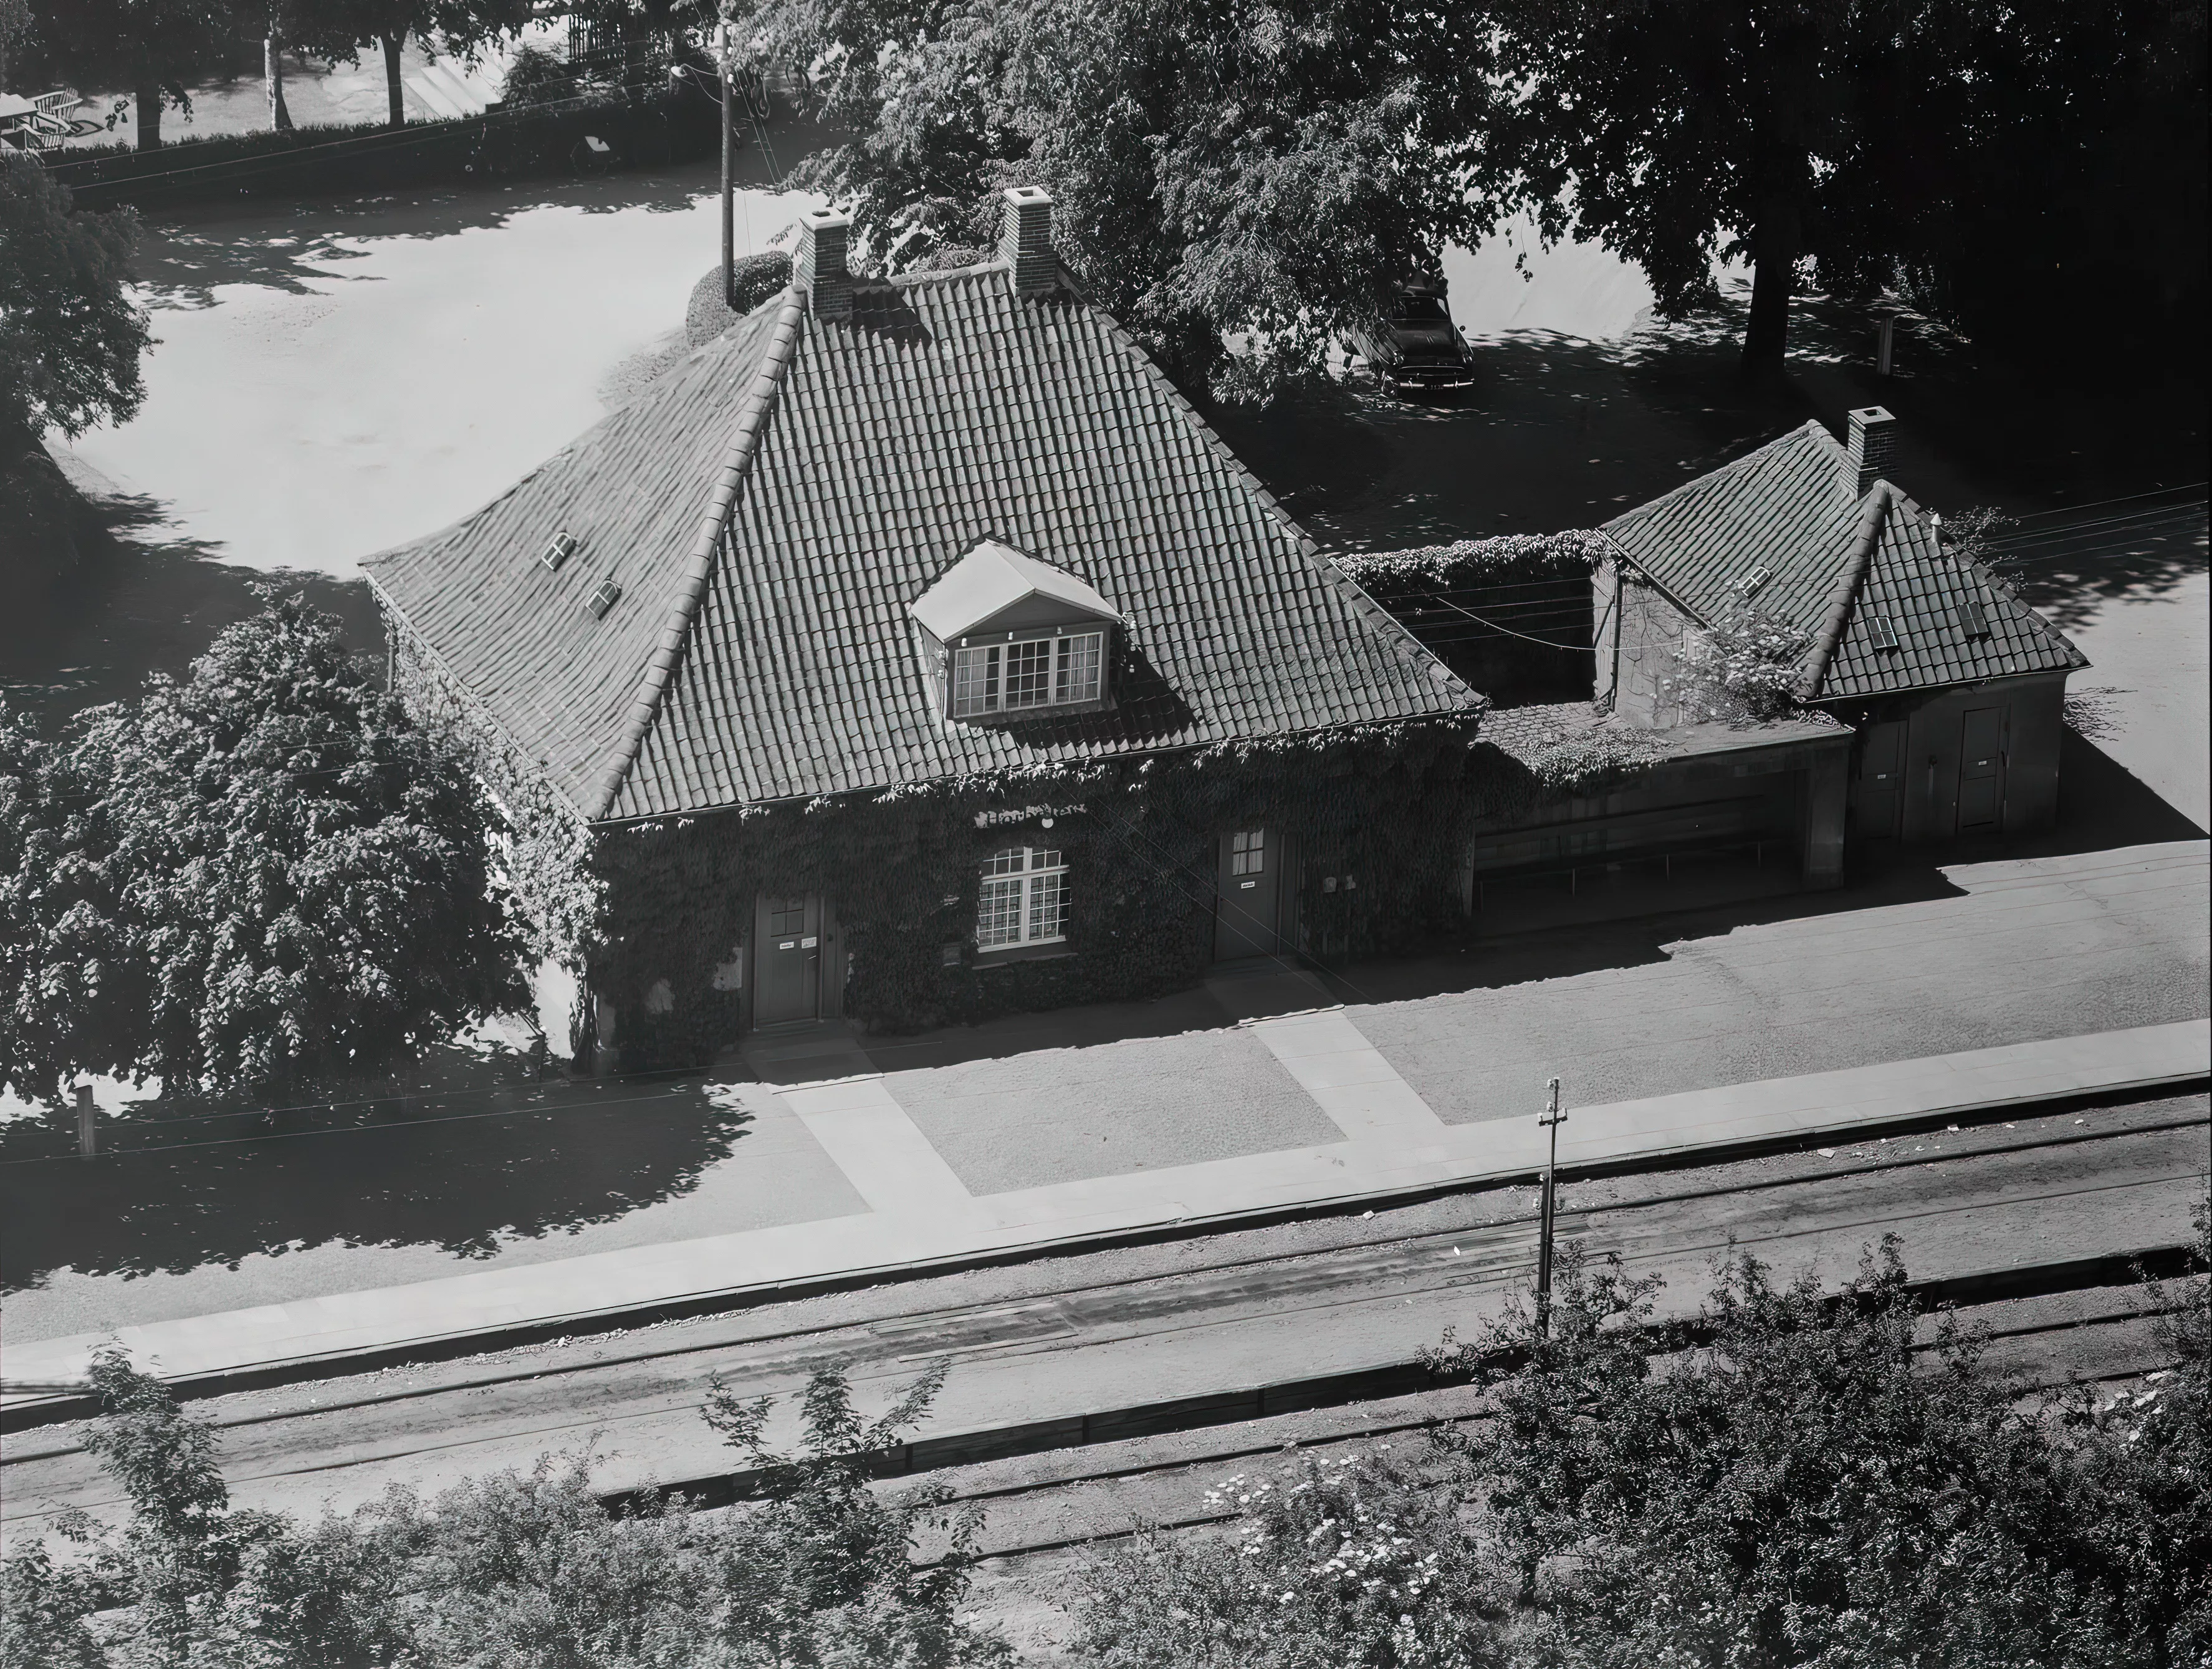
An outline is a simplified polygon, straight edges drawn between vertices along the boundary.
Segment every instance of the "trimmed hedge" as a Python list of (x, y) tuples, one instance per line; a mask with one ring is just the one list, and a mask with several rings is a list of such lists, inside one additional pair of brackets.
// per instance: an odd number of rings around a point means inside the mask
[(734, 309), (723, 302), (721, 266), (718, 261), (695, 285), (686, 308), (686, 340), (694, 348), (704, 345), (789, 284), (792, 267), (790, 254), (777, 249), (738, 259), (733, 264), (732, 282), (738, 304)]
[(410, 124), (406, 128), (324, 126), (179, 140), (148, 153), (118, 144), (46, 154), (46, 167), (88, 209), (129, 204), (144, 210), (266, 194), (355, 195), (417, 186), (573, 173), (587, 134), (611, 145), (609, 168), (660, 167), (712, 154), (719, 142), (715, 107), (702, 95), (687, 93), (627, 103), (616, 97), (581, 99), (557, 108), (490, 111), (477, 118)]

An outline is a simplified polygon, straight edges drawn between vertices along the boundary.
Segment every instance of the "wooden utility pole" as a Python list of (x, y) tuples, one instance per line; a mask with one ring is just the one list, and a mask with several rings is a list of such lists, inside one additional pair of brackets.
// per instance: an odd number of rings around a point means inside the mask
[(1540, 1125), (1548, 1130), (1549, 1152), (1542, 1181), (1540, 1215), (1539, 1264), (1536, 1297), (1539, 1334), (1548, 1337), (1550, 1314), (1554, 1238), (1558, 1127), (1566, 1120), (1560, 1106), (1560, 1080), (1557, 1076), (1547, 1081), (1547, 1111), (1539, 1118)]
[(718, 26), (716, 35), (721, 129), (720, 140), (721, 244), (725, 308), (735, 311), (734, 281), (734, 225), (733, 162), (734, 155), (732, 52), (729, 23), (726, 20)]

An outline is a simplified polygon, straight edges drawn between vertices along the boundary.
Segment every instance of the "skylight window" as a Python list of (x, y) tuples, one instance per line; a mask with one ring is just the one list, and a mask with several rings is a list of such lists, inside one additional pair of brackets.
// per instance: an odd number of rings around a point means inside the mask
[(541, 553), (540, 561), (549, 572), (557, 572), (578, 547), (578, 541), (564, 531), (556, 534)]
[(1873, 648), (1879, 651), (1896, 651), (1901, 649), (1901, 641), (1893, 621), (1887, 617), (1875, 616), (1870, 618), (1869, 631)]
[(1771, 577), (1771, 569), (1759, 565), (1738, 580), (1736, 588), (1742, 596), (1748, 598), (1755, 594)]
[(1984, 638), (1991, 635), (1986, 612), (1978, 599), (1966, 600), (1958, 606), (1957, 616), (1960, 630), (1970, 638)]
[(622, 596), (622, 588), (611, 579), (602, 582), (590, 597), (589, 606), (595, 618), (604, 618)]

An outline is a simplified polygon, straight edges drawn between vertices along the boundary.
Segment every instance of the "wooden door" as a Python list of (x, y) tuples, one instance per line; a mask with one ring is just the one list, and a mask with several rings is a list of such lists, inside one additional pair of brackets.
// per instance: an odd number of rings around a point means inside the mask
[(1901, 830), (1906, 725), (1901, 722), (1879, 722), (1868, 727), (1862, 739), (1853, 809), (1853, 832), (1868, 838), (1895, 838)]
[(799, 896), (760, 895), (756, 904), (754, 1026), (757, 1027), (816, 1019), (819, 1013), (822, 912), (820, 894), (809, 893)]
[(1284, 851), (1279, 831), (1257, 826), (1232, 831), (1219, 838), (1218, 865), (1215, 960), (1229, 960), (1275, 953), (1279, 948), (1278, 907)]
[(1957, 825), (1961, 832), (1992, 831), (2001, 825), (2004, 789), (2004, 709), (1993, 707), (1967, 710), (1963, 718)]

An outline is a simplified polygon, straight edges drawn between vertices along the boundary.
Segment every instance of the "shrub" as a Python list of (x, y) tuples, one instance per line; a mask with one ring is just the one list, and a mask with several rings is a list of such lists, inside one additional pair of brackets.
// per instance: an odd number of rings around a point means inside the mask
[(518, 48), (510, 62), (502, 83), (502, 102), (509, 109), (556, 103), (579, 96), (580, 89), (575, 70), (560, 55), (536, 45), (526, 44)]
[(1662, 679), (1662, 685), (1691, 722), (1718, 721), (1738, 725), (1769, 722), (1794, 710), (1802, 657), (1811, 641), (1801, 630), (1747, 606), (1735, 609), (1707, 628), (1687, 630), (1674, 655), (1675, 670)]

